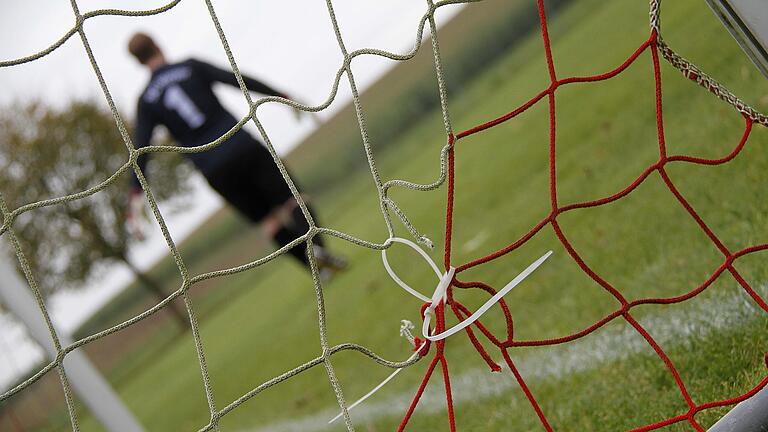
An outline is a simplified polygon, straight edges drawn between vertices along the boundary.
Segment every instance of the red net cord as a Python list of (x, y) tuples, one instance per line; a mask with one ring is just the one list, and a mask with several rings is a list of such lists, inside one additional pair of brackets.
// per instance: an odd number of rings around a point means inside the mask
[[(481, 289), (491, 295), (497, 293), (493, 288), (481, 282), (465, 282), (458, 279), (461, 272), (498, 258), (515, 250), (527, 242), (546, 226), (551, 226), (558, 240), (582, 271), (619, 302), (620, 307), (586, 328), (572, 334), (558, 338), (535, 340), (513, 340), (513, 319), (504, 298), (498, 301), (507, 327), (503, 339), (496, 336), (479, 321), (464, 329), (471, 343), (490, 368), (495, 371), (500, 370), (479, 340), (475, 329), (498, 349), (543, 427), (548, 431), (553, 430), (545, 413), (509, 353), (509, 349), (514, 347), (558, 345), (585, 337), (615, 319), (622, 318), (640, 334), (662, 361), (675, 383), (689, 410), (678, 415), (632, 429), (632, 431), (646, 431), (658, 429), (679, 422), (687, 422), (698, 431), (706, 431), (694, 417), (703, 410), (736, 404), (754, 395), (768, 384), (768, 375), (748, 391), (732, 398), (702, 403), (694, 402), (674, 363), (644, 327), (633, 317), (631, 310), (638, 305), (679, 303), (691, 299), (704, 291), (726, 270), (744, 291), (768, 314), (768, 305), (734, 267), (734, 262), (741, 257), (768, 249), (768, 242), (733, 252), (725, 246), (677, 188), (666, 172), (666, 165), (670, 163), (683, 163), (714, 166), (724, 164), (732, 160), (743, 150), (752, 130), (754, 121), (746, 114), (744, 131), (734, 149), (722, 158), (708, 159), (682, 155), (668, 155), (665, 143), (662, 109), (662, 87), (659, 56), (659, 36), (655, 28), (650, 35), (621, 65), (610, 71), (599, 75), (558, 79), (549, 39), (544, 1), (537, 0), (538, 11), (550, 85), (523, 104), (505, 115), (449, 137), (447, 203), (444, 265), (447, 270), (451, 265), (451, 244), (453, 225), (456, 144), (463, 138), (479, 133), (514, 118), (546, 98), (549, 106), (549, 192), (551, 204), (551, 212), (516, 241), (488, 255), (457, 266), (455, 279), (448, 289), (446, 305), (440, 304), (436, 310), (436, 333), (445, 330), (445, 311), (450, 310), (458, 320), (463, 320), (472, 312), (453, 297), (453, 287)], [(703, 283), (683, 295), (661, 298), (645, 298), (629, 301), (613, 286), (590, 268), (562, 231), (557, 220), (559, 215), (573, 210), (606, 205), (627, 196), (656, 171), (666, 187), (723, 256), (723, 261)], [(569, 84), (602, 81), (615, 77), (631, 65), (645, 51), (651, 51), (655, 89), (655, 114), (658, 140), (659, 158), (623, 189), (612, 195), (597, 200), (560, 205), (557, 198), (556, 157), (556, 115), (555, 93), (559, 87)], [(442, 371), (450, 431), (456, 431), (456, 426), (447, 359), (444, 352), (445, 340), (434, 342), (434, 354), (424, 377), (397, 431), (405, 429), (438, 365)], [(685, 75), (693, 81), (697, 77)]]

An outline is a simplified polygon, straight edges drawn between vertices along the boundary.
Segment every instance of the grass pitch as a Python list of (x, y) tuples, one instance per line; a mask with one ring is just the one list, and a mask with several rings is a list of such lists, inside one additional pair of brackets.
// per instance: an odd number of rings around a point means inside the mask
[[(688, 409), (661, 360), (624, 321), (616, 320), (588, 337), (563, 346), (510, 350), (555, 430), (626, 430), (683, 413)], [(606, 206), (563, 214), (557, 221), (589, 265), (630, 299), (679, 295), (702, 283), (723, 259), (655, 173), (626, 198)], [(281, 258), (263, 267), (216, 282), (240, 294), (200, 315), (202, 336), (217, 407), (224, 406), (261, 383), (320, 354), (316, 301), (309, 276), (288, 258)], [(513, 242), (548, 213), (548, 109), (543, 101), (515, 120), (460, 142), (456, 148), (455, 263), (464, 263)], [(561, 204), (600, 198), (622, 189), (657, 159), (651, 60), (647, 52), (624, 73), (607, 82), (562, 87), (557, 94), (558, 142), (558, 191)], [(694, 400), (699, 403), (739, 395), (767, 374), (762, 358), (768, 347), (766, 315), (745, 297), (734, 280), (725, 273), (699, 297), (679, 305), (638, 307), (632, 314), (644, 321), (680, 371)], [(481, 280), (499, 288), (545, 250), (556, 253), (536, 274), (508, 295), (517, 339), (556, 337), (578, 331), (615, 309), (618, 303), (577, 268), (548, 226), (518, 251), (463, 274), (463, 280)], [(714, 168), (673, 163), (668, 169), (673, 181), (725, 244), (733, 250), (768, 241), (768, 133), (757, 126), (742, 154), (731, 163)], [(418, 323), (419, 302), (397, 288), (384, 273), (378, 252), (331, 240), (332, 247), (348, 257), (352, 266), (325, 289), (330, 343), (357, 342), (392, 360), (410, 356), (409, 344), (397, 335), (401, 318)], [(649, 36), (646, 2), (583, 0), (573, 2), (551, 18), (550, 33), (559, 77), (605, 72), (619, 64)], [(195, 430), (209, 421), (193, 340), (187, 334), (171, 342), (161, 355), (142, 360), (131, 376), (117, 383), (117, 390), (150, 431)], [(768, 86), (701, 1), (685, 0), (664, 3), (662, 17), (666, 41), (763, 111), (768, 107)], [(715, 158), (729, 153), (740, 138), (744, 120), (730, 108), (662, 62), (665, 122), (669, 153)], [(541, 39), (535, 31), (462, 90), (449, 95), (449, 110), (456, 130), (463, 130), (509, 111), (549, 85)], [(457, 395), (456, 415), (459, 430), (540, 430), (538, 421), (508, 372), (491, 375), (461, 333), (449, 339), (446, 352), (453, 376), (468, 380)], [(222, 419), (222, 430), (290, 430), (292, 422), (335, 411), (335, 400), (323, 368), (318, 366), (258, 395)], [(372, 182), (366, 170), (356, 170), (340, 185), (315, 198), (323, 224), (378, 243), (386, 239)], [(438, 154), (445, 141), (439, 112), (432, 112), (376, 155), (383, 178), (429, 182), (438, 175)], [(387, 431), (395, 429), (427, 366), (425, 360), (406, 370), (370, 401), (371, 409), (351, 413), (360, 430)], [(439, 245), (432, 254), (439, 263), (444, 227), (445, 187), (432, 193), (393, 190), (393, 197), (416, 225)], [(391, 372), (356, 353), (345, 352), (332, 357), (347, 400), (352, 402)], [(428, 295), (435, 285), (434, 274), (410, 253), (398, 248), (390, 253), (399, 275)], [(436, 375), (431, 385), (438, 397), (417, 410), (408, 430), (447, 430), (446, 415), (438, 399), (442, 383)], [(735, 266), (764, 297), (768, 294), (764, 252), (738, 260)], [(482, 318), (495, 332), (502, 332), (501, 314), (495, 309)], [(716, 408), (696, 417), (706, 428), (726, 410)], [(464, 303), (477, 307), (485, 298), (470, 292), (456, 294)], [(258, 258), (245, 244), (232, 265)], [(375, 116), (376, 101), (363, 98), (363, 107)], [(83, 430), (99, 429), (86, 414)], [(693, 430), (689, 425), (680, 423), (664, 430)], [(483, 390), (490, 381), (499, 383), (495, 390)], [(332, 154), (316, 155), (333, 164)], [(344, 151), (363, 152), (359, 146)]]

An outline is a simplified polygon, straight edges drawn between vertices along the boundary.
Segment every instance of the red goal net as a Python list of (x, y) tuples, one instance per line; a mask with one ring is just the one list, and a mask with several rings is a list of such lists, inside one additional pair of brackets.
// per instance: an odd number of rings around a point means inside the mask
[[(614, 320), (624, 320), (648, 343), (673, 379), (688, 409), (674, 416), (632, 429), (636, 431), (656, 430), (677, 422), (686, 422), (699, 431), (706, 430), (696, 421), (696, 415), (706, 409), (736, 404), (752, 396), (768, 384), (768, 375), (743, 394), (730, 398), (701, 402), (694, 402), (677, 367), (654, 338), (633, 315), (633, 308), (642, 305), (681, 303), (703, 293), (720, 275), (729, 274), (762, 311), (768, 313), (768, 304), (734, 266), (734, 262), (747, 255), (768, 249), (768, 242), (736, 250), (727, 248), (673, 182), (666, 170), (668, 164), (695, 164), (713, 166), (729, 163), (742, 152), (755, 126), (768, 126), (768, 119), (734, 95), (719, 83), (673, 51), (662, 39), (659, 20), (660, 0), (650, 0), (650, 34), (624, 62), (614, 69), (598, 75), (565, 77), (558, 76), (549, 36), (544, 0), (537, 0), (537, 7), (550, 84), (523, 104), (504, 115), (459, 133), (448, 135), (448, 177), (444, 265), (446, 269), (455, 266), (455, 277), (447, 292), (447, 301), (436, 308), (435, 334), (446, 330), (446, 314), (452, 314), (461, 322), (473, 312), (454, 297), (454, 289), (475, 289), (494, 295), (496, 290), (482, 281), (463, 281), (460, 273), (494, 260), (518, 249), (546, 227), (550, 227), (570, 257), (586, 275), (602, 287), (619, 305), (615, 310), (582, 330), (563, 337), (535, 340), (519, 340), (514, 337), (512, 313), (503, 298), (499, 302), (506, 324), (506, 333), (499, 335), (492, 332), (479, 321), (466, 329), (467, 335), (478, 353), (493, 371), (500, 370), (489, 354), (488, 342), (500, 353), (544, 428), (549, 431), (554, 430), (546, 414), (510, 355), (511, 348), (564, 344), (587, 336)], [(670, 297), (643, 298), (630, 301), (613, 285), (595, 271), (576, 249), (560, 227), (557, 219), (566, 212), (611, 204), (629, 195), (642, 183), (654, 175), (659, 176), (669, 192), (722, 254), (722, 262), (704, 282), (682, 295)], [(549, 190), (550, 212), (522, 236), (505, 247), (483, 257), (457, 265), (451, 259), (454, 207), (455, 161), (462, 139), (482, 132), (514, 118), (540, 103), (549, 105)], [(658, 159), (646, 168), (628, 185), (616, 193), (599, 199), (583, 202), (563, 203), (558, 200), (556, 94), (560, 87), (608, 80), (622, 73), (645, 52), (651, 52), (652, 72), (655, 85), (655, 119), (658, 141)], [(735, 144), (729, 153), (719, 158), (710, 159), (678, 154), (670, 154), (665, 143), (662, 97), (661, 57), (684, 75), (729, 104), (745, 118), (742, 136), (733, 138)], [(425, 343), (435, 345), (427, 371), (398, 429), (404, 430), (438, 365), (442, 371), (448, 418), (451, 430), (456, 430), (447, 357), (444, 350), (445, 340)]]

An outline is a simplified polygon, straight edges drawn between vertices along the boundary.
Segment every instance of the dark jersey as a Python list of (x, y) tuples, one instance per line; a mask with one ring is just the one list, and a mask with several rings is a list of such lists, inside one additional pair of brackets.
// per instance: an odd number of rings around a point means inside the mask
[[(216, 81), (238, 87), (234, 73), (194, 59), (190, 59), (180, 63), (165, 65), (153, 72), (150, 81), (141, 96), (138, 103), (134, 142), (136, 149), (149, 146), (154, 128), (158, 125), (164, 125), (178, 145), (189, 147), (205, 144), (218, 138), (234, 126), (237, 122), (231, 114), (225, 110), (212, 90), (212, 86)], [(231, 140), (205, 152), (187, 155), (206, 177), (212, 175), (244, 151), (244, 140)], [(282, 96), (279, 92), (252, 78), (243, 75), (244, 84), (251, 91), (267, 95)], [(139, 164), (143, 172), (146, 165), (146, 154), (139, 158)], [(138, 180), (134, 178), (134, 183), (138, 186)]]

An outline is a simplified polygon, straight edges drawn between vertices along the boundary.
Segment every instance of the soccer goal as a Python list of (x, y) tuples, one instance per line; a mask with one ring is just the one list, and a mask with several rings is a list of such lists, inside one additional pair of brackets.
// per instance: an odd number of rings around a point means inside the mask
[[(205, 0), (206, 10), (250, 110), (230, 132), (196, 148), (167, 145), (136, 149), (91, 45), (85, 22), (108, 16), (145, 17), (165, 13), (181, 3), (177, 0), (151, 10), (104, 9), (82, 12), (72, 0), (73, 27), (42, 51), (15, 59), (0, 59), (0, 68), (11, 68), (43, 58), (77, 37), (126, 147), (124, 162), (114, 175), (78, 192), (8, 207), (0, 189), (1, 236), (14, 244), (14, 259), (2, 261), (0, 278), (20, 267), (26, 279), (9, 278), (33, 296), (14, 293), (3, 302), (28, 320), (41, 344), (50, 349), (50, 360), (30, 378), (0, 393), (0, 403), (11, 402), (49, 371), (58, 370), (72, 430), (80, 430), (83, 422), (70, 386), (78, 391), (92, 413), (111, 431), (153, 429), (153, 409), (131, 414), (76, 350), (103, 338), (114, 337), (179, 300), (185, 305), (196, 359), (197, 390), (207, 409), (197, 431), (227, 430), (227, 421), (295, 382), (322, 370), (322, 392), (336, 403), (309, 413), (301, 411), (320, 391), (304, 380), (292, 391), (313, 394), (295, 403), (297, 413), (277, 424), (235, 424), (237, 430), (356, 430), (369, 426), (371, 430), (663, 430), (668, 427), (718, 432), (768, 429), (768, 341), (764, 336), (768, 315), (764, 259), (768, 249), (762, 200), (765, 146), (768, 118), (762, 110), (768, 102), (737, 94), (718, 80), (721, 73), (739, 88), (756, 81), (748, 68), (733, 73), (725, 63), (714, 73), (696, 65), (682, 49), (678, 51), (661, 22), (685, 25), (687, 13), (708, 8), (650, 0), (638, 15), (635, 2), (525, 0), (519, 10), (536, 23), (510, 51), (529, 57), (506, 57), (465, 89), (453, 87), (435, 14), (452, 7), (483, 8), (485, 1), (427, 0), (414, 32), (413, 48), (405, 52), (348, 47), (334, 0), (325, 0), (326, 17), (341, 57), (327, 100), (314, 106), (277, 96), (254, 99), (247, 88), (213, 0)], [(14, 222), (38, 210), (79, 201), (99, 193), (132, 170), (137, 176), (182, 283), (164, 300), (123, 322), (73, 342), (58, 338), (24, 251), (15, 241)], [(137, 158), (151, 152), (201, 153), (221, 145), (248, 122), (257, 129), (309, 225), (308, 231), (287, 245), (248, 263), (191, 275)], [(205, 337), (206, 321), (199, 317), (189, 293), (202, 283), (258, 271), (302, 242), (307, 245), (319, 341), (314, 355), (232, 398), (223, 397), (215, 377), (223, 373), (244, 374), (259, 368), (258, 359), (242, 359), (235, 346), (227, 355), (240, 360), (213, 365)], [(347, 84), (367, 176), (372, 182), (379, 213), (359, 216), (383, 229), (360, 235), (317, 224), (278, 154), (261, 114), (265, 106), (280, 105), (308, 112), (326, 111)], [(380, 159), (369, 125), (369, 107), (356, 78), (357, 59), (373, 57), (406, 63), (424, 50), (431, 51), (436, 123), (439, 146), (417, 134), (403, 142), (423, 144), (424, 153), (395, 168)], [(706, 0), (724, 26), (711, 27), (711, 13), (685, 30), (728, 31), (763, 75), (768, 76), (768, 7), (760, 0)], [(313, 243), (322, 234), (361, 252), (357, 272), (331, 290), (321, 277)], [(367, 319), (354, 324), (373, 347), (352, 341), (335, 343), (327, 299), (338, 294), (336, 309), (353, 315), (365, 306)], [(613, 53), (615, 34), (598, 39), (601, 22), (623, 26), (629, 14), (643, 16), (642, 36), (627, 42), (630, 52)], [(398, 358), (378, 354), (380, 326), (390, 326), (406, 340)], [(379, 375), (341, 369), (343, 354), (377, 366)], [(410, 268), (420, 268), (429, 276), (404, 274), (396, 250), (408, 250)], [(353, 298), (371, 278), (379, 278), (388, 295), (377, 298), (377, 288)], [(580, 58), (577, 67), (572, 53), (583, 46), (606, 59)], [(237, 327), (250, 338), (269, 337), (268, 331)], [(168, 404), (184, 405), (184, 394), (169, 394)], [(569, 98), (579, 98), (578, 109), (563, 109)], [(437, 220), (441, 237), (426, 234)], [(266, 329), (292, 325), (268, 321)], [(594, 61), (599, 71), (579, 67)], [(338, 207), (355, 211), (349, 200)], [(397, 313), (420, 320), (394, 319)], [(709, 149), (698, 141), (716, 140)], [(675, 127), (687, 120), (697, 126)], [(443, 252), (436, 263), (432, 249)], [(499, 183), (512, 177), (520, 184)], [(675, 13), (666, 21), (665, 7)]]

